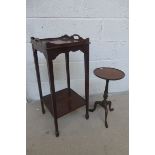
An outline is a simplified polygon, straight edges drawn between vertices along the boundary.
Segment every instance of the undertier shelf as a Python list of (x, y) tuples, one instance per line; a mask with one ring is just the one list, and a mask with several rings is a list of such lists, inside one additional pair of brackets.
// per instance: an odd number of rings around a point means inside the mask
[[(71, 89), (70, 88), (70, 92), (69, 94), (69, 89), (67, 88), (64, 89), (59, 91), (55, 93), (56, 97), (57, 116), (58, 118), (75, 110), (80, 107), (84, 106), (85, 104), (85, 99), (81, 97), (81, 96)], [(51, 95), (50, 94), (43, 97), (43, 99), (44, 103), (48, 109), (51, 113), (53, 116), (53, 108), (51, 99)]]

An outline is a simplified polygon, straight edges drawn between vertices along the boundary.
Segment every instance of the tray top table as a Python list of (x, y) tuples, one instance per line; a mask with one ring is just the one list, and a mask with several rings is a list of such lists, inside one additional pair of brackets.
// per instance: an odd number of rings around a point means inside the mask
[[(45, 112), (44, 104), (46, 106), (53, 116), (54, 117), (55, 131), (56, 137), (58, 137), (59, 136), (58, 123), (57, 119), (62, 116), (73, 111), (74, 110), (84, 105), (86, 105), (86, 111), (85, 118), (88, 119), (89, 117), (89, 64), (89, 38), (84, 39), (75, 33), (74, 35), (70, 36), (66, 35), (56, 38), (50, 38), (40, 39), (32, 37), (31, 38), (32, 47), (33, 51), (35, 66), (38, 84), (40, 98), (42, 110), (43, 115)], [(70, 81), (69, 60), (69, 52), (71, 51), (75, 52), (77, 51), (79, 50), (84, 53), (84, 57), (85, 77), (85, 98), (82, 97), (70, 88)], [(61, 53), (65, 54), (66, 65), (67, 83), (67, 88), (64, 89), (57, 92), (55, 92), (54, 76), (53, 69), (53, 60)], [(48, 71), (50, 88), (50, 94), (45, 96), (43, 96), (42, 92), (40, 75), (39, 68), (37, 51), (40, 51), (45, 57), (46, 58)]]

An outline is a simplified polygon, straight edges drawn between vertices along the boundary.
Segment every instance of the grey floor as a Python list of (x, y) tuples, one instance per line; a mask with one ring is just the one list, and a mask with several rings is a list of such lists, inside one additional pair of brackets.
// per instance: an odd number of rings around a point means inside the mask
[[(104, 109), (98, 107), (94, 113), (90, 113), (90, 117), (88, 121), (84, 117), (85, 112), (85, 108), (83, 107), (63, 117), (58, 120), (59, 125), (60, 137), (56, 138), (54, 134), (54, 128), (53, 119), (50, 114), (46, 109), (46, 115), (42, 115), (39, 102), (31, 103), (27, 103), (27, 155), (88, 155), (128, 155), (129, 143), (128, 135), (129, 125), (128, 116), (129, 118), (128, 97), (128, 93), (124, 93), (120, 94), (112, 94), (109, 98), (113, 103), (113, 107), (116, 109), (112, 112), (109, 112), (108, 119), (109, 127), (107, 130), (104, 125)], [(102, 99), (102, 95), (97, 97), (93, 97), (92, 101), (98, 98)], [(91, 108), (93, 102), (89, 104)]]

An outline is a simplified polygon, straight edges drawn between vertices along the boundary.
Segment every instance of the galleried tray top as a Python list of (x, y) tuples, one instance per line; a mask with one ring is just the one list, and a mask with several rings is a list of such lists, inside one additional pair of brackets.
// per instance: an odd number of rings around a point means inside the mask
[(62, 48), (66, 47), (65, 48), (69, 47), (80, 46), (84, 45), (89, 44), (89, 38), (84, 39), (78, 35), (76, 34), (75, 34), (71, 36), (66, 35), (56, 38), (46, 38), (42, 39), (31, 37), (31, 43), (32, 43), (34, 48), (40, 51), (44, 51), (45, 49), (48, 50), (53, 49)]

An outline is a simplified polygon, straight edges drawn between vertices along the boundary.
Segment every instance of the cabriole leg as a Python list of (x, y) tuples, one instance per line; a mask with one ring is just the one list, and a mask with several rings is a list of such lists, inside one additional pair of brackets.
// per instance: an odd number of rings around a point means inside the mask
[(105, 107), (105, 127), (108, 128), (107, 117), (108, 113), (108, 109), (106, 104)]

